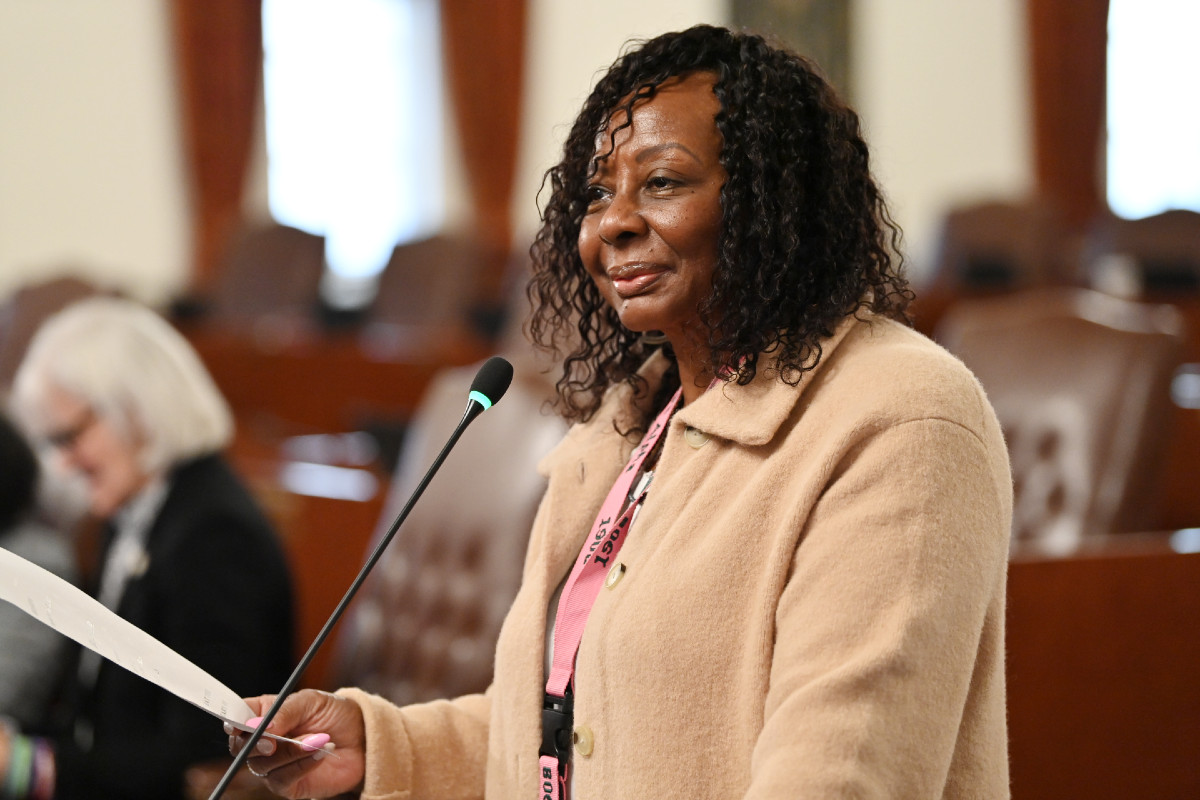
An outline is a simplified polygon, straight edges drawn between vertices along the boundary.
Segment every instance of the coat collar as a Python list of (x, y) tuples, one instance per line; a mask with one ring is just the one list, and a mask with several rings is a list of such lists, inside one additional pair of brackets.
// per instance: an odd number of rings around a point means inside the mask
[(707, 434), (749, 446), (759, 446), (769, 443), (792, 412), (804, 391), (827, 364), (833, 353), (852, 328), (864, 322), (851, 316), (839, 323), (832, 336), (821, 342), (821, 357), (816, 367), (803, 373), (798, 384), (793, 386), (781, 380), (773, 357), (765, 354), (760, 360), (760, 367), (753, 381), (745, 386), (732, 382), (714, 386), (676, 414), (675, 418), (681, 424), (698, 429)]
[[(696, 428), (706, 434), (747, 446), (760, 446), (769, 443), (775, 436), (817, 374), (825, 369), (834, 351), (856, 326), (868, 324), (869, 317), (862, 319), (851, 316), (839, 323), (832, 336), (822, 341), (821, 359), (816, 367), (804, 373), (796, 386), (781, 381), (770, 356), (760, 359), (761, 367), (752, 382), (744, 387), (734, 383), (719, 384), (674, 415), (671, 424)], [(629, 384), (620, 384), (608, 392), (595, 416), (588, 422), (575, 425), (565, 439), (539, 463), (539, 473), (548, 476), (559, 464), (571, 464), (573, 468), (580, 453), (590, 452), (598, 440), (613, 437), (622, 443), (616, 458), (610, 466), (617, 471), (636, 443), (616, 433), (612, 420), (618, 420), (618, 427), (635, 424), (627, 417), (635, 401)], [(668, 362), (662, 351), (657, 351), (638, 370), (651, 386), (642, 398), (653, 396)], [(653, 409), (641, 408), (635, 412), (643, 416), (652, 414)]]

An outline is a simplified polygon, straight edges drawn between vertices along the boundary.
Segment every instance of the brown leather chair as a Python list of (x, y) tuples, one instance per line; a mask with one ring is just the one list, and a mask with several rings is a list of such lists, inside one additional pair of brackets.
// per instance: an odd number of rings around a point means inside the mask
[(266, 325), (287, 325), (306, 324), (311, 321), (318, 307), (320, 278), (324, 267), (324, 237), (271, 222), (244, 226), (233, 238), (221, 264), (207, 318), (233, 329), (252, 329)]
[(1067, 235), (1060, 218), (1051, 205), (1040, 199), (1032, 198), (1025, 200), (988, 200), (954, 207), (944, 216), (935, 258), (932, 279), (935, 285), (960, 292), (1007, 290), (1033, 286), (1078, 282), (1069, 252)]
[(1083, 282), (1071, 242), (1060, 216), (1049, 202), (1037, 197), (1022, 199), (986, 199), (954, 206), (943, 217), (929, 275), (910, 310), (918, 330), (931, 336), (950, 306), (962, 298), (997, 295), (1039, 286), (1079, 284)]
[(1144, 529), (1156, 524), (1157, 472), (1164, 449), (1170, 407), (1169, 383), (1182, 353), (1183, 323), (1173, 306), (1139, 304), (1087, 290), (1062, 288), (1025, 291), (999, 297), (960, 301), (944, 316), (936, 336), (977, 375), (995, 408), (1006, 434), (1014, 480), (1014, 543), (1037, 542), (1052, 550), (1067, 550), (1087, 534)]
[(367, 321), (374, 324), (442, 326), (461, 324), (466, 317), (467, 305), (471, 299), (469, 289), (477, 281), (484, 263), (484, 251), (467, 237), (454, 234), (444, 234), (398, 245), (381, 275), (377, 294), (367, 313)]
[[(528, 533), (546, 484), (535, 466), (566, 432), (564, 422), (545, 408), (553, 383), (521, 353), (514, 354), (515, 378), (504, 398), (469, 427), (387, 549), (341, 623), (333, 669), (334, 684), (359, 686), (402, 704), (483, 691), (490, 684), (495, 643), (503, 619), (519, 585)], [(447, 370), (434, 379), (406, 436), (397, 476), (381, 519), (376, 541), (387, 529), (461, 417), (477, 365)]]
[(1200, 212), (1177, 209), (1138, 219), (1124, 219), (1108, 213), (1097, 219), (1086, 234), (1083, 250), (1090, 281), (1097, 286), (1113, 279), (1113, 270), (1122, 271), (1130, 293), (1156, 295), (1200, 292)]

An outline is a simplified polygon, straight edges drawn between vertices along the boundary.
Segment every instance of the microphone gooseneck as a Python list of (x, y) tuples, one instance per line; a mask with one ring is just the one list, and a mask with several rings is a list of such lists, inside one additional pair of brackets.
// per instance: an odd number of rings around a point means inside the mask
[(501, 399), (509, 387), (513, 376), (513, 366), (502, 357), (494, 356), (484, 363), (473, 380), (466, 409), (462, 418), (392, 524), (376, 546), (340, 601), (331, 614), (259, 723), (235, 758), (208, 800), (219, 800), (237, 772), (243, 766), (284, 701), (294, 690), (301, 676), (344, 612), (425, 489), (466, 428), (474, 419)]

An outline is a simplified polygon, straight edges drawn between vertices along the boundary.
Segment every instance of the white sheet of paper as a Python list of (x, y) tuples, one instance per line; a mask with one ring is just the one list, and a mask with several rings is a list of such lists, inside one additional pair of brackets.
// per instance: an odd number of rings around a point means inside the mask
[[(237, 694), (200, 668), (73, 585), (50, 572), (0, 547), (0, 598), (15, 605), (50, 627), (108, 659), (243, 731), (253, 731), (245, 722), (256, 714)], [(311, 750), (296, 740), (265, 734), (271, 738), (296, 743)]]

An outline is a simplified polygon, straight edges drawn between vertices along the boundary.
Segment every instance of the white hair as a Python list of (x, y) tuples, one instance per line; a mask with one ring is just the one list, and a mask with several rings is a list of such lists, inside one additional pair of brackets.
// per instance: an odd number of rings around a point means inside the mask
[(233, 424), (230, 409), (194, 350), (176, 329), (151, 309), (132, 301), (110, 297), (96, 297), (78, 301), (47, 319), (37, 331), (13, 380), (13, 409), (28, 427), (45, 428), (44, 410), (47, 394), (55, 388), (84, 402), (129, 442), (141, 448), (142, 467), (149, 473), (162, 472), (181, 460), (224, 449), (233, 437)]

